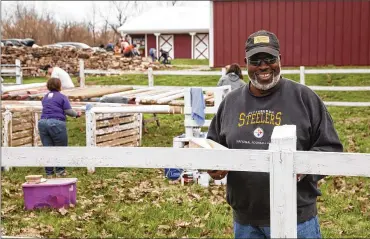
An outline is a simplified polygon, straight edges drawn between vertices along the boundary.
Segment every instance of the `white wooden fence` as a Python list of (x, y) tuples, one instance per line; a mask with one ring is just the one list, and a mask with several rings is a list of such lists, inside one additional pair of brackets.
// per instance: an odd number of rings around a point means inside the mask
[[(155, 75), (175, 75), (198, 76), (221, 76), (226, 74), (226, 69), (222, 67), (221, 71), (203, 71), (181, 70), (172, 71), (168, 70), (164, 71), (153, 71), (150, 67), (147, 72), (127, 71), (116, 70), (112, 69), (108, 70), (88, 69), (84, 69), (84, 62), (81, 58), (80, 63), (80, 76), (84, 78), (85, 74), (119, 75), (142, 74), (148, 74), (148, 83), (150, 86), (154, 86), (153, 77)], [(307, 69), (306, 70), (304, 66), (300, 66), (299, 70), (291, 70), (283, 69), (281, 72), (282, 75), (300, 75), (300, 83), (305, 85), (305, 75), (308, 74), (370, 74), (370, 69), (311, 69)], [(370, 86), (309, 86), (311, 89), (319, 91), (370, 91)], [(243, 76), (249, 73), (246, 71), (242, 71)]]
[(19, 59), (15, 59), (15, 64), (1, 64), (0, 67), (1, 76), (15, 76), (16, 80), (16, 84), (22, 84), (23, 82), (23, 75), (21, 65), (21, 63)]
[(99, 147), (8, 147), (2, 148), (2, 166), (15, 167), (41, 167), (52, 166), (81, 167), (114, 167), (137, 168), (189, 168), (205, 170), (209, 169), (218, 170), (262, 172), (270, 172), (271, 238), (297, 238), (297, 189), (296, 174), (305, 174), (359, 176), (370, 177), (370, 154), (296, 151), (296, 127), (291, 125), (276, 126), (272, 135), (269, 150), (250, 150), (232, 149), (228, 150), (210, 149), (192, 149), (144, 147), (140, 148), (130, 147), (115, 147), (111, 148)]

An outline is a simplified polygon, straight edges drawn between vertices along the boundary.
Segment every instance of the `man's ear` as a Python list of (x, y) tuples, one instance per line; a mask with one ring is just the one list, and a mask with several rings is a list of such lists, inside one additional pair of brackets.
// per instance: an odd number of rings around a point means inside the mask
[(279, 56), (280, 62), (282, 58), (280, 53)]
[(244, 61), (244, 63), (247, 64), (247, 58), (245, 56)]

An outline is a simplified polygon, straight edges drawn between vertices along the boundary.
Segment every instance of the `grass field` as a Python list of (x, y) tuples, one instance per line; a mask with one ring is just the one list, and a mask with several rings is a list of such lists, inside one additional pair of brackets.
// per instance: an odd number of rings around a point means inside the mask
[[(18, 168), (2, 174), (2, 231), (7, 235), (26, 235), (30, 236), (87, 238), (96, 237), (133, 237), (137, 238), (170, 237), (203, 237), (232, 238), (232, 213), (225, 200), (225, 188), (221, 186), (212, 186), (208, 188), (202, 188), (197, 185), (182, 187), (177, 184), (171, 184), (164, 179), (162, 170), (146, 169), (128, 169), (98, 168), (95, 174), (87, 174), (85, 168), (68, 168), (71, 177), (78, 177), (78, 205), (65, 211), (43, 210), (28, 212), (23, 210), (23, 197), (21, 185), (24, 181), (24, 176), (30, 174), (44, 174), (43, 168)], [(333, 238), (345, 237), (352, 238), (370, 238), (370, 179), (359, 177), (328, 177), (320, 183), (323, 196), (319, 198), (319, 215), (323, 236)], [(346, 152), (370, 153), (370, 108), (328, 107)], [(143, 147), (172, 147), (172, 138), (184, 132), (183, 115), (159, 115), (161, 126), (157, 127), (154, 123), (150, 124), (147, 133), (143, 135)], [(369, 75), (310, 75), (305, 78), (308, 85), (343, 85), (370, 86)], [(155, 85), (179, 85), (214, 86), (218, 80), (218, 77), (155, 76)], [(146, 76), (91, 77), (87, 77), (87, 84), (110, 84), (143, 85), (147, 84)], [(85, 133), (84, 118), (68, 120), (69, 146), (85, 146)], [(317, 92), (323, 99), (329, 101), (370, 101), (370, 92)], [(40, 82), (44, 79), (26, 79), (25, 82)], [(298, 75), (291, 78), (298, 81)]]

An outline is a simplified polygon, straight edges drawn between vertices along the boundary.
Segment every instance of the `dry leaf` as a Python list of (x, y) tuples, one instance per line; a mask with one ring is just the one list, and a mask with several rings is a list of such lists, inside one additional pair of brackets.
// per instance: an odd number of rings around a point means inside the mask
[(58, 211), (60, 214), (64, 216), (65, 215), (68, 213), (68, 209), (67, 211), (64, 207), (60, 208), (59, 207)]

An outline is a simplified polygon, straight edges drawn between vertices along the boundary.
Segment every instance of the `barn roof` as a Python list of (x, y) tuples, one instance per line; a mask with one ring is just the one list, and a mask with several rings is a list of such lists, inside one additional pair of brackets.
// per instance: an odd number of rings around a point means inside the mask
[(208, 33), (210, 26), (210, 11), (209, 7), (185, 7), (182, 6), (178, 7), (158, 7), (152, 8), (135, 18), (133, 18), (128, 22), (117, 29), (123, 33), (132, 34), (164, 33), (182, 33), (195, 32)]

